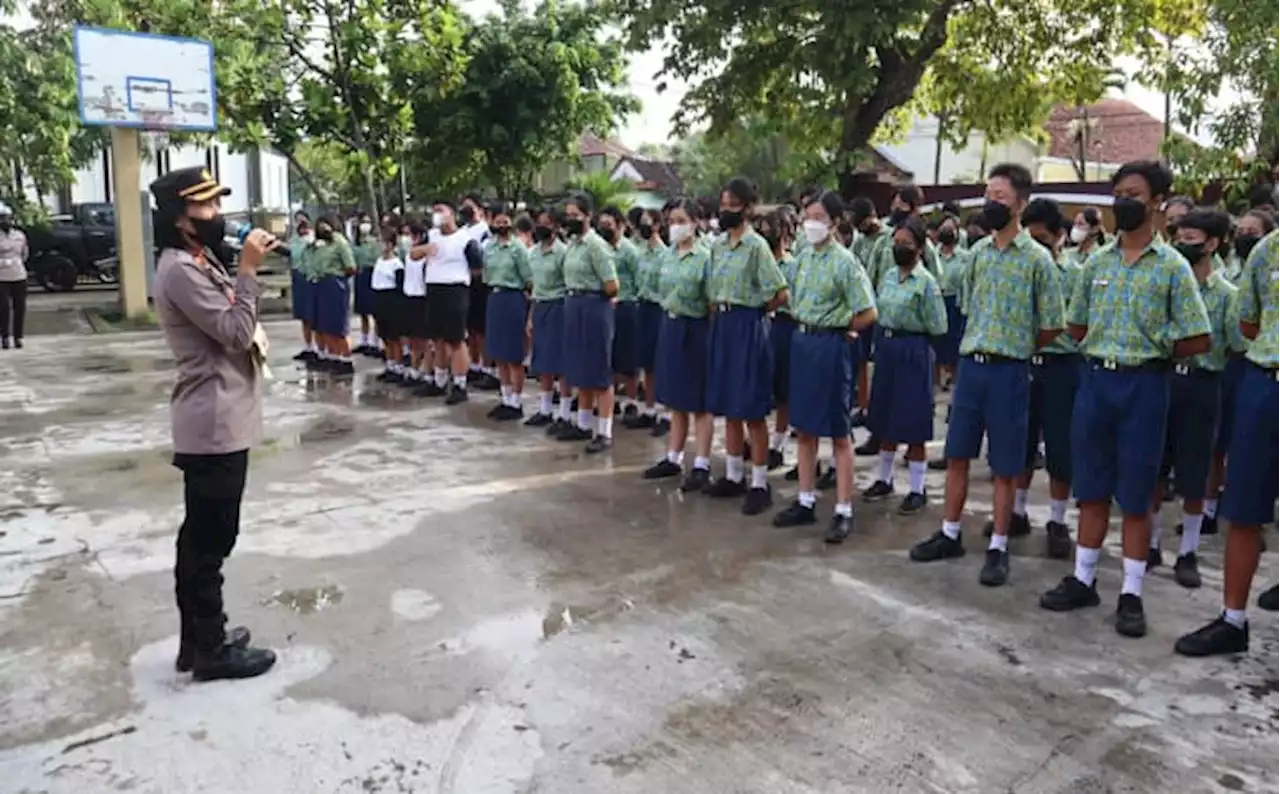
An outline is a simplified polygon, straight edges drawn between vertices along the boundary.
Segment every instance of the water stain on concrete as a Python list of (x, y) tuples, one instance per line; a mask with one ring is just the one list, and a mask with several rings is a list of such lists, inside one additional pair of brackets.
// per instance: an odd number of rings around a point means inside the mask
[(300, 614), (312, 614), (340, 604), (344, 597), (344, 591), (340, 586), (333, 584), (281, 590), (274, 593), (264, 604), (275, 604), (284, 606)]

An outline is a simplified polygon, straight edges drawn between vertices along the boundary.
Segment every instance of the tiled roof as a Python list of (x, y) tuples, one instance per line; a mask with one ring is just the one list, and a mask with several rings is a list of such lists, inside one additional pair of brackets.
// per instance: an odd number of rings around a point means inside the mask
[[(1089, 161), (1113, 164), (1120, 164), (1134, 160), (1158, 158), (1164, 133), (1163, 122), (1147, 113), (1133, 103), (1123, 99), (1104, 99), (1085, 107), (1091, 128), (1088, 137), (1090, 151), (1085, 155)], [(1070, 159), (1079, 157), (1079, 143), (1076, 137), (1077, 124), (1073, 123), (1082, 116), (1080, 109), (1074, 106), (1059, 104), (1054, 107), (1044, 129), (1049, 135), (1048, 157)]]
[(683, 191), (683, 183), (677, 172), (675, 163), (671, 162), (645, 159), (637, 156), (629, 156), (622, 159), (642, 177), (637, 187), (644, 190), (648, 190), (670, 196), (680, 195)]
[(636, 153), (617, 140), (612, 138), (603, 139), (590, 132), (584, 132), (580, 138), (579, 149), (579, 156), (583, 157), (600, 156), (615, 158), (633, 157)]

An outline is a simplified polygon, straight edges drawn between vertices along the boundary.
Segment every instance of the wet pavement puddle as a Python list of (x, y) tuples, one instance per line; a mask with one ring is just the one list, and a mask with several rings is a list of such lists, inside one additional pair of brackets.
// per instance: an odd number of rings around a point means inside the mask
[(261, 603), (265, 605), (282, 605), (300, 614), (312, 614), (340, 604), (344, 597), (344, 591), (339, 585), (330, 584), (318, 586), (279, 590)]

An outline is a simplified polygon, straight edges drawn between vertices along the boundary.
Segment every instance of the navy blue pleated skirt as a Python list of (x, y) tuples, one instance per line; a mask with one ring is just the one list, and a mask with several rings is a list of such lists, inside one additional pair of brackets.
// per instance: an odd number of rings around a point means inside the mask
[(312, 284), (315, 296), (315, 310), (314, 329), (320, 333), (335, 336), (346, 336), (349, 330), (350, 314), (350, 283), (347, 276), (325, 276), (319, 281)]
[(853, 357), (850, 353), (850, 342), (844, 333), (836, 331), (800, 332), (792, 336), (789, 394), (790, 424), (804, 434), (821, 438), (836, 438), (848, 436), (852, 428), (849, 406), (853, 389)]
[(562, 370), (564, 339), (564, 299), (535, 301), (532, 312), (532, 324), (533, 328), (531, 368), (535, 375), (560, 375)]
[(715, 415), (740, 420), (762, 420), (771, 411), (773, 379), (773, 358), (769, 338), (769, 321), (762, 308), (732, 307), (723, 311), (716, 311), (710, 322), (706, 409)]
[(314, 286), (301, 271), (294, 269), (291, 273), (291, 282), (290, 293), (293, 318), (309, 324), (315, 324), (315, 291)]
[(635, 342), (635, 360), (638, 368), (647, 372), (655, 371), (658, 341), (661, 328), (664, 322), (665, 313), (659, 304), (651, 301), (640, 301), (639, 306), (638, 324)]
[(879, 330), (878, 324), (873, 324), (859, 332), (857, 338), (853, 341), (858, 353), (856, 359), (859, 363), (874, 361), (875, 345), (878, 340)]
[(614, 308), (609, 299), (601, 293), (579, 293), (568, 296), (565, 301), (564, 323), (563, 376), (568, 385), (583, 389), (602, 390), (611, 387), (613, 374), (612, 355), (614, 335)]
[(928, 336), (887, 336), (882, 333), (877, 342), (877, 355), (872, 381), (867, 423), (874, 437), (883, 441), (916, 445), (933, 439), (933, 384), (934, 352)]
[(372, 287), (372, 277), (373, 271), (371, 267), (361, 269), (356, 273), (354, 281), (354, 310), (357, 315), (366, 316), (375, 314), (376, 308)]
[(959, 358), (958, 350), (965, 330), (966, 319), (959, 309), (957, 296), (944, 296), (944, 302), (946, 307), (948, 330), (946, 334), (935, 342), (935, 348), (937, 355), (937, 363), (946, 366), (956, 366)]
[(487, 297), (488, 305), (485, 318), (485, 356), (494, 361), (508, 364), (519, 363), (524, 360), (524, 347), (527, 312), (527, 300), (523, 291), (503, 288), (494, 288)]
[(656, 400), (671, 410), (694, 413), (700, 413), (706, 410), (709, 328), (710, 324), (707, 318), (674, 317), (663, 313), (657, 343), (655, 367), (656, 387)]
[(615, 306), (615, 320), (612, 356), (612, 367), (615, 374), (625, 376), (635, 376), (638, 370), (636, 351), (639, 316), (639, 305), (634, 302), (618, 302)]
[(797, 323), (790, 315), (776, 314), (770, 325), (770, 342), (773, 358), (773, 397), (776, 404), (781, 405), (787, 404), (790, 390), (790, 367), (792, 338), (797, 328)]

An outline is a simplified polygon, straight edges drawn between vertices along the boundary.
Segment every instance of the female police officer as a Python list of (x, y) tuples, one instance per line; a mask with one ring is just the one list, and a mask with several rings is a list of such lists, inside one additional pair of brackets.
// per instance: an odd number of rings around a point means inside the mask
[(181, 622), (181, 642), (176, 667), (181, 671), (191, 670), (197, 680), (252, 677), (266, 672), (276, 661), (272, 651), (248, 647), (249, 633), (242, 628), (225, 631), (221, 569), (236, 540), (250, 447), (260, 436), (262, 407), (259, 350), (256, 344), (258, 287), (256, 271), (273, 240), (265, 231), (254, 229), (244, 241), (234, 282), (223, 267), (225, 222), (220, 213), (220, 198), (231, 192), (217, 183), (203, 168), (172, 171), (151, 185), (158, 207), (154, 220), (156, 243), (161, 250), (153, 285), (156, 312), (179, 371), (171, 405), (175, 466), (183, 471), (186, 513), (176, 542), (175, 591)]

